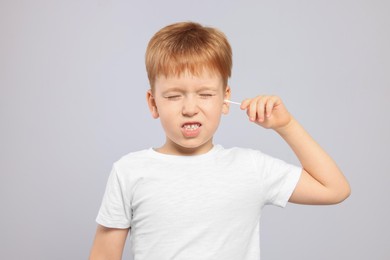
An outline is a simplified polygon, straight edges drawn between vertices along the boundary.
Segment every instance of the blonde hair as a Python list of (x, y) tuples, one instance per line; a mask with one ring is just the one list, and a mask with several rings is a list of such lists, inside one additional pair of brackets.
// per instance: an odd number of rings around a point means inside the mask
[(203, 26), (197, 23), (191, 22), (181, 22), (166, 26), (157, 32), (151, 39), (147, 47), (145, 58), (146, 68), (151, 89), (154, 91), (154, 84), (157, 77), (162, 75), (166, 77), (173, 76), (180, 76), (183, 72), (188, 72), (194, 75), (199, 75), (205, 69), (220, 75), (224, 84), (224, 89), (227, 85), (228, 78), (231, 76), (232, 62), (232, 52), (231, 47), (225, 35), (217, 29)]

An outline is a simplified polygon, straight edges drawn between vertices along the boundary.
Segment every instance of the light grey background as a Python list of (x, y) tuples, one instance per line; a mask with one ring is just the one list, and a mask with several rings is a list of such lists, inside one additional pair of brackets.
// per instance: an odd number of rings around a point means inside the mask
[[(271, 207), (265, 209), (261, 224), (262, 259), (330, 259), (381, 260), (390, 259), (389, 189), (390, 77), (390, 1), (204, 1), (142, 1), (11, 1), (1, 0), (0, 8), (0, 259), (47, 259), (87, 259), (96, 228), (95, 220), (112, 163), (128, 152), (161, 145), (165, 139), (158, 120), (151, 119), (145, 101), (145, 93), (148, 87), (144, 63), (144, 53), (148, 40), (158, 29), (173, 22), (191, 20), (219, 28), (226, 33), (234, 50), (234, 69), (230, 83), (233, 93), (232, 99), (237, 101), (260, 94), (276, 94), (282, 97), (289, 109), (311, 134), (337, 161), (352, 185), (352, 196), (345, 202), (335, 206), (305, 206), (289, 204), (286, 209)], [(215, 140), (226, 147), (237, 146), (256, 148), (292, 163), (298, 162), (285, 143), (274, 133), (249, 123), (244, 112), (232, 106), (230, 115), (224, 116)], [(123, 259), (131, 259), (128, 244)]]

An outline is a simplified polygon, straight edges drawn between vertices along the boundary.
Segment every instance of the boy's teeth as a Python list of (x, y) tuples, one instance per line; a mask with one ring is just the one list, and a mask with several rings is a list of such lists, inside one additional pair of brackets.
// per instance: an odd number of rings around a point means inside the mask
[(189, 124), (185, 125), (184, 124), (184, 128), (187, 130), (194, 130), (198, 128), (200, 126), (197, 124), (192, 124), (188, 125)]

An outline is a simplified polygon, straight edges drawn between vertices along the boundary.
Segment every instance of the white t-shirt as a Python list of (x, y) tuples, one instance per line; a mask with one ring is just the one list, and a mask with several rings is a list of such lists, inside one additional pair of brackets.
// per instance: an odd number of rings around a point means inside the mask
[(239, 148), (226, 149), (216, 144), (210, 151), (202, 155), (190, 156), (167, 155), (157, 152), (152, 148), (128, 154), (113, 164), (100, 210), (96, 220), (101, 225), (114, 228), (131, 228), (130, 235), (134, 260), (260, 260), (259, 222), (263, 206), (267, 204), (285, 207), (300, 177), (301, 168), (271, 157), (255, 150)]

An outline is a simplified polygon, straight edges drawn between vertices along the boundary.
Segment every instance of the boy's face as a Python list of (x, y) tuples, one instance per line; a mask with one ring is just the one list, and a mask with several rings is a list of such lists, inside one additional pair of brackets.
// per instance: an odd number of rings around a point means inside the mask
[(195, 76), (188, 73), (184, 73), (180, 76), (165, 77), (161, 76), (156, 78), (154, 92), (148, 91), (147, 95), (147, 99), (150, 110), (154, 118), (159, 118), (166, 134), (166, 141), (164, 145), (158, 149), (159, 152), (178, 155), (193, 155), (205, 153), (213, 147), (212, 140), (213, 136), (216, 131), (220, 121), (221, 114), (228, 114), (229, 105), (224, 103), (224, 99), (230, 98), (230, 89), (228, 85), (224, 91), (222, 78), (218, 75), (208, 73), (205, 70), (201, 75)]

